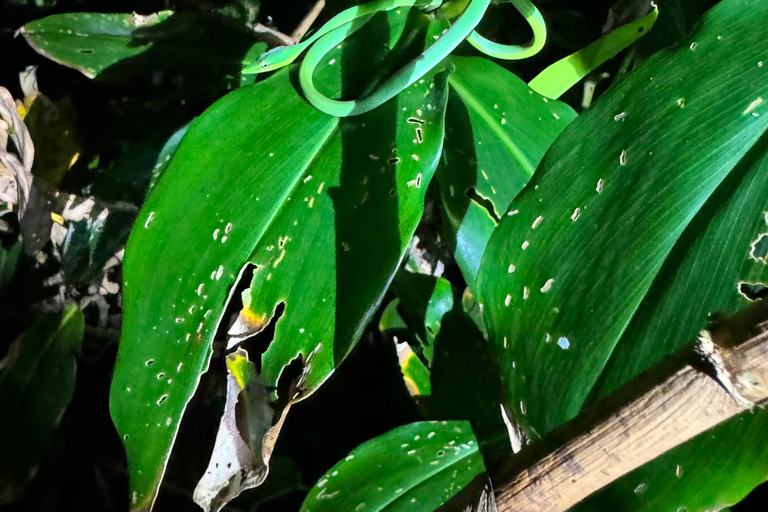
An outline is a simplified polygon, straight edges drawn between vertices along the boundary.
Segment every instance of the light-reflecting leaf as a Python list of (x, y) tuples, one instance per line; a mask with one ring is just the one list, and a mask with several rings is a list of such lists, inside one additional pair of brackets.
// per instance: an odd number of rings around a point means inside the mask
[[(277, 388), (284, 369), (293, 361), (299, 361), (299, 375), (291, 375), (283, 396), (270, 396), (282, 404), (308, 396), (334, 371), (351, 349), (378, 306), (421, 217), (425, 191), (434, 172), (442, 143), (446, 80), (444, 72), (425, 77), (389, 103), (366, 115), (340, 120), (313, 109), (293, 89), (289, 69), (264, 81), (237, 91), (217, 102), (190, 127), (169, 167), (148, 198), (131, 235), (125, 258), (125, 313), (121, 344), (110, 399), (111, 414), (127, 450), (133, 510), (149, 510), (153, 502), (184, 410), (210, 360), (212, 339), (238, 277), (249, 262), (254, 265), (252, 284), (243, 296), (244, 307), (230, 333), (243, 338), (265, 327), (281, 302), (284, 312), (275, 325), (274, 339), (262, 357), (261, 378), (266, 387)], [(328, 64), (318, 70), (317, 83), (338, 93), (340, 62), (372, 67), (406, 31), (414, 31), (421, 46), (407, 46), (394, 53), (422, 52), (424, 41), (434, 41), (426, 16), (405, 14), (382, 17), (377, 37), (385, 42), (372, 57), (369, 46), (350, 41), (328, 56)]]
[[(768, 23), (768, 3), (743, 0), (725, 0), (712, 9), (688, 43), (673, 50), (659, 52), (605, 94), (592, 108), (576, 119), (550, 149), (531, 181), (515, 200), (491, 240), (484, 257), (479, 279), (480, 301), (484, 304), (489, 331), (498, 346), (508, 336), (503, 364), (511, 409), (531, 435), (542, 435), (576, 415), (584, 403), (625, 330), (680, 236), (718, 187), (768, 127), (762, 95), (768, 94), (768, 73), (757, 55), (768, 50), (759, 28)], [(511, 264), (517, 271), (508, 273)]]
[(453, 290), (450, 282), (442, 278), (403, 271), (397, 274), (392, 287), (399, 300), (397, 306), (399, 312), (402, 318), (415, 335), (417, 343), (414, 348), (428, 366), (431, 365), (434, 353), (434, 341), (440, 330), (442, 318), (453, 306)]
[[(768, 135), (764, 134), (760, 140), (727, 177), (693, 219), (666, 260), (657, 277), (621, 338), (592, 393), (594, 398), (604, 396), (694, 338), (713, 312), (733, 314), (768, 292), (768, 268), (764, 262), (768, 247), (760, 249), (761, 236), (768, 236)], [(690, 511), (717, 509), (737, 502), (768, 477), (768, 447), (764, 434), (768, 421), (768, 411), (759, 409), (754, 413), (745, 413), (678, 447), (636, 471), (584, 503), (583, 510), (603, 510), (613, 502), (622, 501), (626, 510), (649, 511), (666, 507), (676, 511), (681, 506)]]
[(177, 74), (177, 80), (186, 81), (198, 92), (213, 85), (213, 90), (237, 85), (242, 58), (256, 41), (256, 35), (243, 24), (231, 18), (191, 12), (162, 11), (151, 15), (108, 13), (67, 13), (54, 15), (30, 22), (21, 29), (21, 33), (34, 50), (53, 61), (80, 71), (89, 78), (152, 73), (157, 70)]
[(21, 29), (21, 33), (32, 47), (40, 54), (62, 64), (78, 70), (90, 78), (94, 78), (108, 67), (124, 59), (143, 53), (151, 47), (153, 41), (146, 39), (142, 40), (137, 30), (158, 25), (173, 15), (173, 11), (163, 11), (147, 16), (136, 14), (69, 13), (51, 16), (31, 22)]
[(449, 78), (450, 94), (446, 118), (446, 142), (437, 176), (445, 209), (449, 237), (455, 244), (455, 258), (468, 284), (473, 288), (481, 257), (500, 216), (529, 179), (548, 147), (568, 124), (576, 117), (576, 113), (565, 104), (544, 98), (530, 90), (523, 81), (488, 59), (451, 57), (450, 62), (456, 68)]
[(433, 510), (446, 502), (485, 468), (470, 426), (467, 422), (444, 422), (421, 422), (400, 427), (359, 446), (321, 477), (310, 492), (301, 508), (301, 512), (348, 511), (388, 512), (422, 510)]
[(13, 343), (1, 365), (0, 376), (0, 402), (3, 411), (0, 423), (0, 504), (7, 504), (17, 499), (35, 474), (56, 429), (59, 425), (73, 395), (77, 368), (76, 357), (83, 337), (84, 323), (82, 312), (75, 306), (70, 306), (61, 314), (42, 317)]
[(613, 30), (585, 48), (556, 62), (545, 69), (529, 82), (531, 89), (546, 97), (556, 99), (598, 67), (628, 47), (647, 33), (653, 26), (658, 16), (658, 9), (654, 6), (651, 13), (640, 19), (622, 26)]

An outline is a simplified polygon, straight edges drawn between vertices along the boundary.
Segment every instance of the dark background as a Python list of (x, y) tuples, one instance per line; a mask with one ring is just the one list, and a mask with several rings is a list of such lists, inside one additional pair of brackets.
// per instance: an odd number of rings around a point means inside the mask
[[(63, 12), (135, 12), (146, 15), (165, 9), (211, 13), (230, 1), (166, 0), (61, 0), (43, 9), (30, 0), (0, 0), (0, 83), (19, 98), (18, 73), (30, 65), (38, 66), (40, 90), (54, 101), (71, 98), (86, 162), (98, 155), (101, 162), (98, 170), (76, 165), (61, 185), (72, 194), (86, 192), (108, 165), (151, 135), (162, 138), (200, 113), (228, 89), (203, 69), (180, 69), (177, 74), (155, 68), (129, 81), (114, 78), (90, 80), (76, 71), (58, 65), (36, 54), (15, 31), (27, 22), (51, 14)], [(232, 511), (298, 511), (308, 487), (312, 486), (319, 476), (358, 445), (397, 426), (420, 420), (418, 409), (403, 385), (393, 344), (371, 329), (335, 375), (317, 393), (292, 408), (273, 454), (274, 471), (262, 488), (247, 492), (224, 509)], [(39, 471), (22, 500), (6, 511), (124, 511), (129, 507), (124, 452), (108, 414), (109, 385), (117, 348), (117, 336), (92, 336), (87, 332), (80, 358), (75, 395)], [(191, 494), (207, 464), (224, 402), (224, 363), (218, 351), (184, 418), (155, 510), (198, 511)], [(553, 38), (539, 57), (509, 66), (524, 79), (530, 79), (549, 62), (566, 55), (599, 37), (612, 0), (543, 0), (538, 3), (552, 29)], [(34, 305), (52, 291), (42, 285), (45, 271), (23, 262), (12, 286), (0, 299), (0, 358), (6, 353), (10, 341), (31, 324)], [(290, 34), (311, 7), (311, 0), (262, 0), (258, 21)], [(670, 16), (665, 35), (647, 43), (641, 51), (651, 52), (690, 30), (698, 15), (713, 1), (663, 1), (676, 16)], [(522, 24), (509, 10), (501, 10), (483, 30), (490, 33), (503, 26), (506, 34)], [(768, 490), (763, 485), (733, 511), (767, 510)], [(349, 0), (329, 0), (320, 22), (353, 3)], [(579, 111), (579, 87), (566, 99)], [(613, 73), (621, 63), (619, 58), (604, 67)], [(261, 340), (252, 340), (248, 346), (257, 351)]]

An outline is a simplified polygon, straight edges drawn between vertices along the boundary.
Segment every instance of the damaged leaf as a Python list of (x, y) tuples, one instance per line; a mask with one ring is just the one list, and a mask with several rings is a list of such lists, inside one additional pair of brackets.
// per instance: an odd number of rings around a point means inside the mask
[[(4, 174), (9, 174), (15, 185), (15, 197), (5, 197), (18, 205), (18, 217), (22, 218), (26, 210), (32, 186), (32, 167), (34, 159), (34, 147), (30, 135), (19, 114), (17, 104), (7, 89), (0, 87), (0, 186)], [(8, 141), (12, 142), (12, 147), (6, 147)], [(0, 194), (7, 195), (0, 189)]]
[[(768, 282), (768, 266), (752, 257), (751, 250), (754, 241), (768, 231), (768, 133), (764, 133), (761, 138), (733, 169), (692, 220), (669, 255), (613, 352), (592, 392), (592, 400), (605, 396), (639, 373), (651, 367), (695, 337), (701, 328), (707, 325), (711, 313), (733, 314), (749, 305), (753, 299), (745, 291), (757, 291)], [(693, 512), (719, 508), (739, 502), (756, 486), (768, 479), (768, 446), (764, 434), (768, 419), (768, 410), (756, 409), (754, 413), (747, 412), (674, 449), (627, 476), (585, 502), (580, 510), (604, 510), (610, 503), (621, 501), (627, 511), (653, 511), (669, 503)], [(633, 490), (642, 484), (645, 491), (636, 495)]]
[(142, 36), (142, 30), (160, 24), (173, 15), (173, 11), (162, 11), (153, 15), (98, 13), (68, 13), (56, 15), (33, 21), (21, 28), (20, 32), (34, 50), (42, 55), (60, 64), (76, 69), (89, 78), (94, 78), (110, 66), (120, 61), (147, 51), (153, 45), (153, 40)]
[[(767, 116), (753, 116), (750, 107), (757, 97), (768, 93), (768, 72), (756, 63), (755, 53), (765, 48), (765, 39), (756, 35), (756, 27), (768, 20), (768, 4), (739, 0), (729, 0), (716, 5), (687, 45), (656, 54), (606, 93), (596, 104), (577, 119), (550, 148), (533, 178), (513, 203), (493, 236), (483, 260), (479, 291), (489, 333), (499, 347), (505, 335), (510, 341), (504, 350), (510, 398), (517, 417), (542, 435), (578, 413), (629, 322), (674, 245), (699, 210), (768, 127)], [(724, 82), (732, 89), (726, 102), (715, 92)], [(584, 134), (601, 132), (601, 137), (584, 141)], [(527, 413), (523, 415), (517, 401), (527, 402)]]
[[(757, 56), (768, 50), (759, 29), (768, 22), (768, 5), (753, 0), (725, 0), (714, 7), (684, 45), (657, 53), (612, 88), (566, 130), (547, 153), (531, 181), (509, 207), (509, 211), (492, 238), (481, 265), (479, 291), (490, 336), (501, 350), (508, 408), (525, 433), (535, 439), (574, 417), (588, 400), (605, 395), (692, 339), (716, 310), (731, 312), (749, 303), (742, 284), (765, 282), (765, 266), (749, 253), (766, 226), (765, 132), (768, 127), (763, 99), (768, 92), (768, 74)], [(764, 427), (765, 415), (760, 414), (744, 415), (668, 453), (609, 488), (586, 507), (601, 510), (616, 500), (629, 510), (657, 510), (661, 508), (696, 511), (715, 509), (735, 501), (768, 476), (767, 468), (754, 460), (765, 444), (753, 422)], [(716, 92), (725, 86), (729, 91), (727, 98)], [(585, 134), (601, 134), (585, 140)]]
[(259, 37), (241, 22), (229, 17), (184, 11), (175, 12), (165, 10), (150, 15), (110, 13), (67, 13), (54, 15), (30, 22), (19, 30), (34, 51), (60, 64), (77, 70), (90, 78), (123, 79), (127, 76), (157, 73), (173, 73), (177, 84), (193, 94), (213, 92), (218, 96), (219, 91), (236, 86), (242, 59)]
[(548, 147), (577, 115), (567, 104), (545, 98), (534, 92), (521, 80), (497, 64), (482, 58), (450, 57), (455, 70), (449, 78), (450, 94), (446, 115), (446, 143), (437, 175), (446, 215), (445, 220), (449, 238), (455, 245), (455, 258), (469, 286), (473, 289), (481, 257), (500, 216), (505, 212), (510, 202), (529, 179)]
[(217, 512), (243, 491), (260, 485), (267, 477), (271, 454), (288, 407), (278, 409), (270, 403), (268, 390), (260, 379), (255, 365), (249, 361), (247, 352), (239, 348), (227, 356), (227, 390), (225, 407), (209, 465), (194, 492), (194, 501), (205, 510)]
[(76, 358), (83, 337), (84, 323), (82, 312), (75, 306), (68, 306), (62, 314), (41, 317), (34, 326), (22, 334), (11, 346), (4, 360), (0, 361), (0, 403), (4, 407), (0, 426), (0, 505), (11, 503), (20, 497), (29, 481), (34, 477), (43, 456), (68, 406), (74, 391), (77, 367)]
[(359, 446), (318, 480), (303, 503), (301, 512), (348, 511), (389, 512), (423, 510), (434, 510), (445, 503), (484, 470), (483, 460), (468, 422), (420, 422), (400, 427)]
[[(128, 458), (132, 510), (151, 509), (183, 412), (210, 360), (212, 340), (239, 275), (251, 263), (254, 267), (250, 288), (243, 293), (243, 309), (230, 331), (230, 347), (267, 326), (281, 302), (285, 310), (274, 326), (274, 338), (261, 358), (261, 382), (270, 389), (270, 399), (297, 400), (309, 395), (329, 377), (353, 347), (375, 310), (401, 261), (422, 214), (424, 195), (434, 172), (442, 143), (446, 82), (445, 72), (426, 76), (389, 103), (365, 115), (340, 120), (313, 109), (292, 88), (289, 69), (224, 97), (193, 123), (168, 168), (151, 193), (138, 218), (126, 251), (124, 274), (125, 318), (110, 399), (111, 416), (124, 442)], [(317, 70), (316, 83), (338, 95), (341, 82), (339, 59), (362, 71), (374, 66), (387, 53), (404, 32), (418, 35), (413, 46), (399, 45), (393, 54), (412, 59), (443, 25), (431, 25), (427, 16), (391, 13), (366, 27), (365, 41), (356, 35), (329, 55), (329, 64)], [(362, 89), (369, 74), (344, 77), (344, 93)], [(365, 42), (373, 29), (390, 42), (373, 52)], [(293, 361), (298, 373), (289, 375), (287, 389), (277, 389), (282, 373)], [(416, 115), (423, 119), (421, 141), (407, 118)]]

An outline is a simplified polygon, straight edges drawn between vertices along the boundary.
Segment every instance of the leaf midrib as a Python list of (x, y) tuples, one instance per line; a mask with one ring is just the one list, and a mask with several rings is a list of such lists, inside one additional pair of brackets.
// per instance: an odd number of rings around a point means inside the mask
[(487, 123), (490, 128), (524, 170), (528, 177), (532, 176), (536, 168), (536, 166), (526, 158), (522, 151), (495, 121), (493, 116), (487, 108), (473, 96), (467, 87), (460, 83), (455, 74), (452, 74), (449, 78), (449, 83), (456, 91), (464, 103), (478, 114)]

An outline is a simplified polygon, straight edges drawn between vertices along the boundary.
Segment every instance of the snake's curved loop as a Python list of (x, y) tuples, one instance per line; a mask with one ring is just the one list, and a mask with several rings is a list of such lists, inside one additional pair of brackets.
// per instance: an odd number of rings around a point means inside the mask
[(530, 0), (509, 0), (528, 22), (533, 31), (533, 39), (526, 45), (520, 46), (499, 44), (486, 39), (475, 31), (491, 0), (471, 0), (461, 15), (439, 40), (362, 99), (356, 100), (334, 100), (323, 95), (314, 87), (313, 74), (322, 59), (329, 51), (363, 26), (376, 13), (401, 7), (406, 8), (416, 7), (426, 11), (433, 10), (442, 4), (444, 0), (378, 0), (345, 10), (334, 17), (309, 39), (294, 46), (276, 48), (262, 55), (255, 64), (243, 70), (243, 74), (264, 73), (288, 65), (309, 49), (300, 69), (300, 82), (308, 101), (321, 111), (340, 117), (362, 114), (379, 106), (419, 79), (447, 56), (465, 39), (482, 52), (492, 57), (508, 60), (523, 59), (539, 53), (546, 40), (546, 25), (540, 13)]
[(332, 49), (342, 41), (364, 25), (369, 16), (359, 17), (323, 36), (308, 50), (300, 69), (300, 83), (308, 101), (321, 111), (339, 117), (357, 115), (370, 111), (384, 103), (418, 80), (452, 52), (460, 43), (470, 35), (481, 19), (491, 0), (471, 0), (464, 12), (439, 40), (414, 59), (404, 66), (364, 98), (357, 100), (336, 100), (326, 97), (315, 88), (313, 81), (313, 75), (322, 58)]
[(503, 45), (489, 40), (474, 31), (467, 39), (476, 49), (494, 58), (505, 60), (521, 60), (537, 54), (543, 47), (546, 41), (547, 34), (545, 21), (537, 8), (528, 0), (505, 0), (511, 3), (524, 17), (530, 26), (533, 32), (533, 38), (528, 44), (520, 46), (516, 45)]
[[(336, 15), (309, 38), (302, 42), (293, 46), (280, 46), (266, 52), (260, 56), (256, 63), (243, 69), (242, 74), (258, 74), (273, 71), (290, 64), (296, 59), (308, 48), (320, 39), (328, 34), (349, 24), (354, 23), (362, 19), (367, 21), (373, 14), (397, 8), (409, 8), (416, 7), (428, 12), (433, 10), (440, 6), (443, 0), (377, 0), (372, 2), (349, 8)], [(357, 29), (347, 32), (348, 36)], [(358, 24), (354, 25), (359, 28)]]

